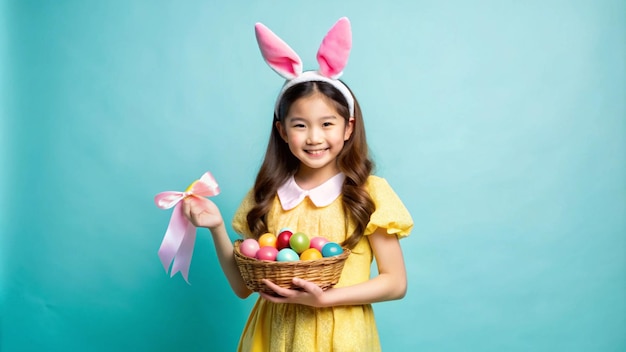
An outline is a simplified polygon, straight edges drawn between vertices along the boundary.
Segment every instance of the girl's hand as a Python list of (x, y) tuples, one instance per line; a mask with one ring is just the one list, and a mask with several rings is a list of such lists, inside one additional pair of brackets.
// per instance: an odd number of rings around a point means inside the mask
[(324, 298), (325, 292), (318, 286), (315, 283), (298, 278), (294, 278), (293, 282), (296, 286), (301, 287), (304, 291), (288, 289), (281, 287), (266, 279), (261, 281), (279, 295), (280, 297), (273, 296), (262, 292), (260, 292), (261, 297), (269, 301), (276, 303), (292, 303), (306, 305), (314, 307), (325, 307)]
[(217, 206), (210, 200), (204, 197), (192, 196), (184, 198), (182, 208), (184, 214), (195, 227), (205, 227), (213, 230), (223, 224), (223, 219)]
[(247, 298), (252, 292), (247, 287), (242, 277), (234, 258), (233, 245), (227, 233), (221, 213), (215, 203), (204, 197), (191, 195), (182, 200), (182, 210), (186, 218), (196, 227), (205, 227), (210, 230), (215, 247), (216, 253), (221, 267), (231, 287), (237, 296), (241, 298)]

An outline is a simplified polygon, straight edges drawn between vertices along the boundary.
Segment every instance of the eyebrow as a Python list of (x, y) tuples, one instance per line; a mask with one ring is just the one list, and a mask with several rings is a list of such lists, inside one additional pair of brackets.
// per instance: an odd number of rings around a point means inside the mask
[[(309, 121), (309, 119), (302, 117), (294, 116), (292, 117), (288, 117), (287, 116), (286, 121), (296, 122), (301, 121)], [(337, 120), (338, 118), (337, 116), (333, 115), (329, 115), (327, 116), (323, 116), (319, 118), (315, 119), (316, 120), (321, 120), (323, 121), (328, 120)]]

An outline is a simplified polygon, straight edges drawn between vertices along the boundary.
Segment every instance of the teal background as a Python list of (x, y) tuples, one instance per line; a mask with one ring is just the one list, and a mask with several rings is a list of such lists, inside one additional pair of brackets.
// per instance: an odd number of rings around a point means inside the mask
[(156, 208), (153, 195), (164, 190), (181, 190), (208, 169), (216, 176), (223, 193), (215, 198), (228, 222), (253, 180), (268, 138), (273, 102), (282, 80), (261, 60), (252, 25), (261, 20), (297, 50), (308, 69), (315, 68), (315, 53), (322, 37), (339, 16), (350, 17), (354, 35), (352, 56), (343, 77), (361, 101), (378, 174), (388, 179), (413, 215), (416, 225), (412, 236), (402, 242), (411, 287), (403, 300), (374, 305), (385, 351), (626, 351), (626, 2), (618, 0), (476, 1), (238, 1), (0, 1), (1, 152), (0, 289), (2, 296), (0, 351), (233, 351), (255, 298), (236, 299), (220, 270), (208, 231), (199, 230), (188, 286), (179, 274), (170, 280), (156, 255), (171, 212)]

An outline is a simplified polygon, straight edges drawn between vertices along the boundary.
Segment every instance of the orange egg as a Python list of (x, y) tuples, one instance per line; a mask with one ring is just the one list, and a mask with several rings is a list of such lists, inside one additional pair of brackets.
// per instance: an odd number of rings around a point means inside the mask
[(323, 258), (323, 257), (320, 251), (314, 248), (310, 248), (303, 251), (300, 255), (300, 259), (304, 261), (307, 260), (314, 260)]
[(258, 240), (260, 247), (268, 246), (276, 248), (276, 243), (277, 239), (276, 235), (275, 235), (271, 233), (266, 233), (262, 235), (261, 235)]

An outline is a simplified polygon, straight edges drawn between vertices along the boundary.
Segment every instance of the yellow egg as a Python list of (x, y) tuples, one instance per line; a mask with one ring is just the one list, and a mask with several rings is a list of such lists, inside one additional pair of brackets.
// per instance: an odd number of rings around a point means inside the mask
[(300, 255), (300, 259), (304, 261), (307, 260), (314, 260), (323, 258), (323, 257), (320, 251), (314, 248), (310, 248), (303, 251)]
[(262, 235), (261, 235), (258, 240), (260, 247), (268, 246), (276, 248), (276, 246), (277, 236), (271, 233), (266, 233)]

